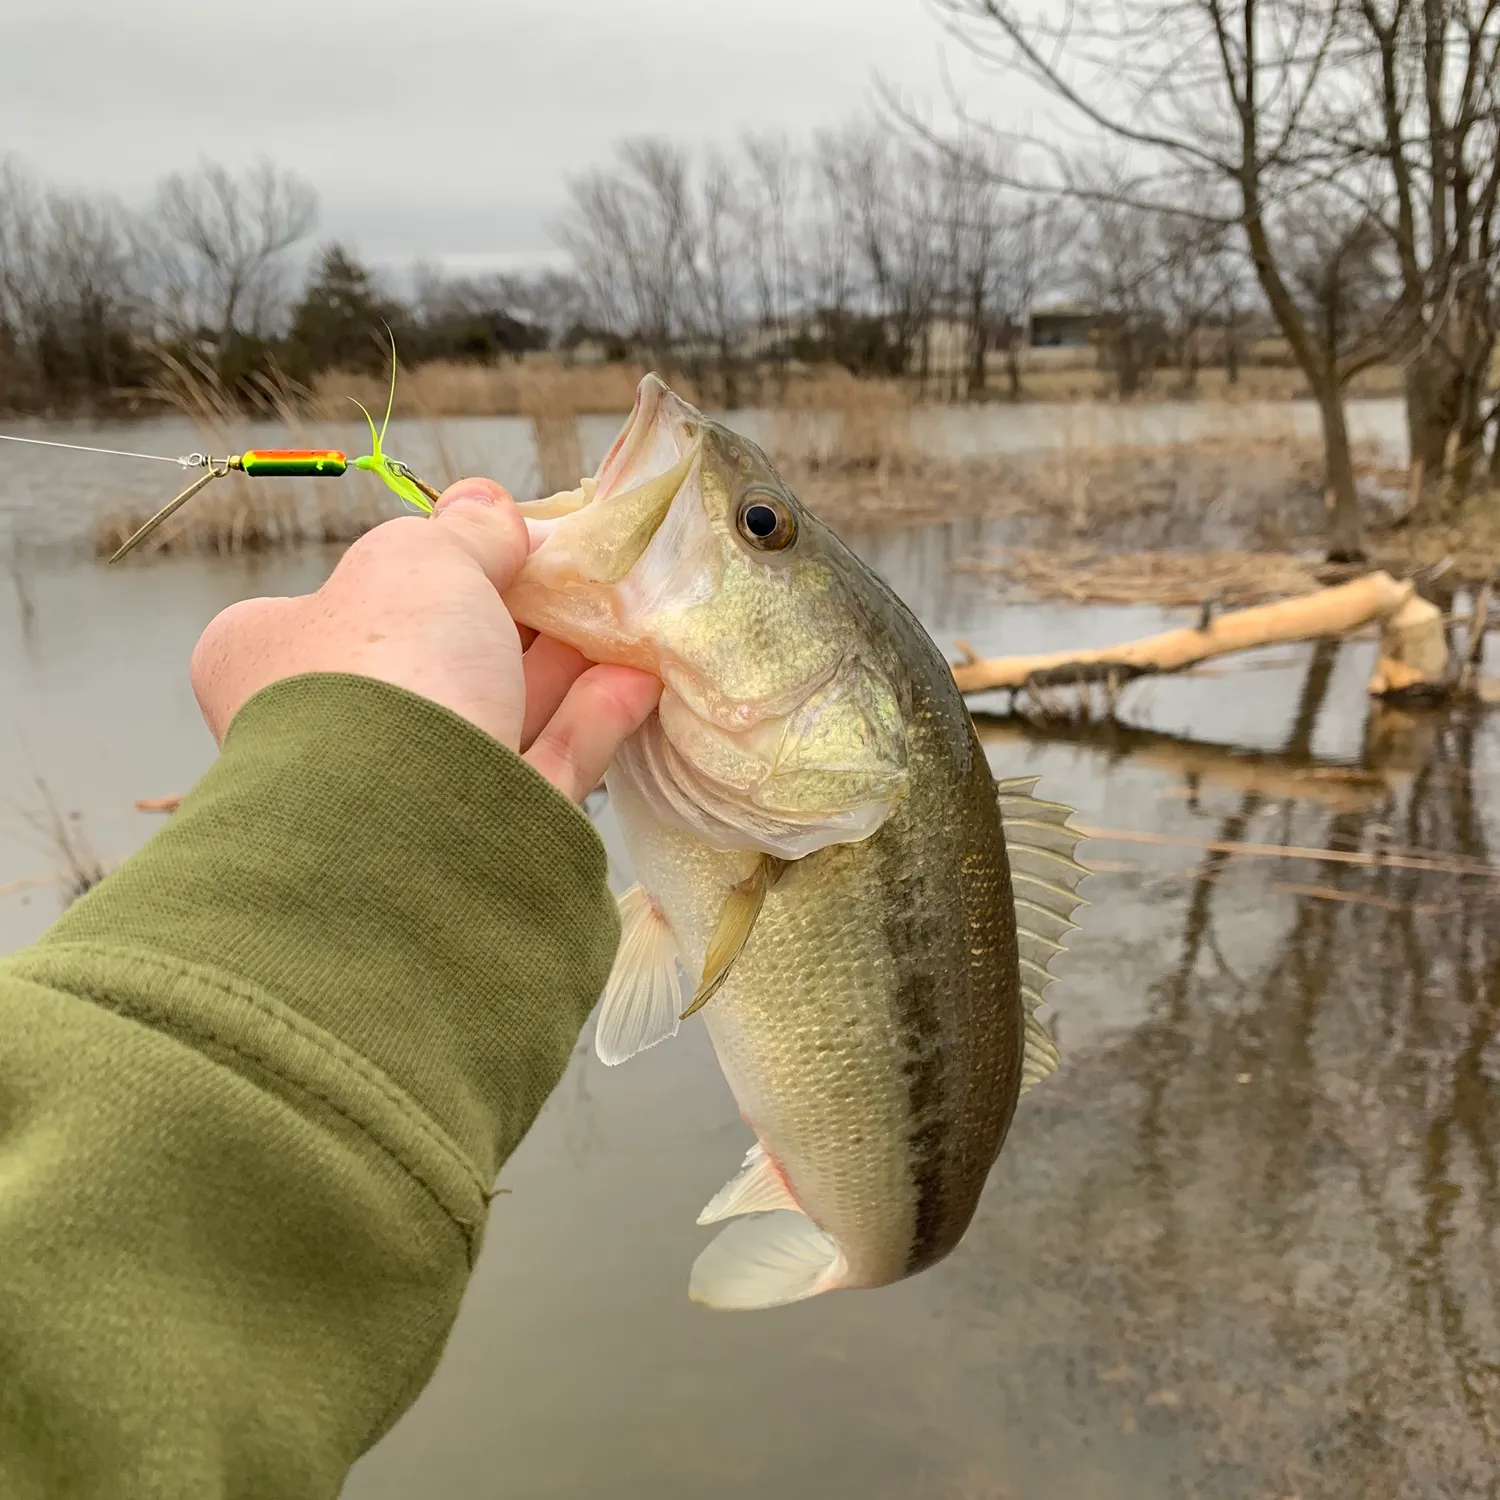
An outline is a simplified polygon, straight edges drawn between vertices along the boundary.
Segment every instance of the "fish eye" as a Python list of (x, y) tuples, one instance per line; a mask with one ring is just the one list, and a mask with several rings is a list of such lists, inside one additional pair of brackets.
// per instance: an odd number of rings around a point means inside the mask
[(787, 504), (779, 497), (764, 491), (750, 493), (740, 504), (737, 523), (740, 533), (750, 545), (760, 550), (773, 551), (785, 549), (796, 537), (796, 522)]

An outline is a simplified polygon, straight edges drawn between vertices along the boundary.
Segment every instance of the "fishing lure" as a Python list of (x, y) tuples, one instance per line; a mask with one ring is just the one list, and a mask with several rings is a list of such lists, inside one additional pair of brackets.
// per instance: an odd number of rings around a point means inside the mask
[(391, 382), (386, 413), (378, 432), (370, 412), (356, 400), (370, 428), (371, 453), (351, 459), (337, 449), (254, 449), (219, 459), (200, 452), (174, 458), (1, 434), (0, 440), (110, 455), (175, 463), (184, 469), (202, 469), (206, 471), (146, 521), (109, 558), (111, 564), (126, 556), (212, 481), (237, 472), (249, 477), (341, 477), (351, 467), (374, 474), (396, 495), (421, 513), (431, 514), (440, 492), (416, 476), (408, 466), (384, 452), (383, 443), (393, 409), (397, 370), (393, 342)]

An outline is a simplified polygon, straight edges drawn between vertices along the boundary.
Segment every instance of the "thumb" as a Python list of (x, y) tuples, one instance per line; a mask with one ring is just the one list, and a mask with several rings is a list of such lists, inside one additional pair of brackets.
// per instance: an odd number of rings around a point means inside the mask
[(488, 479), (465, 479), (448, 488), (436, 503), (433, 519), (441, 528), (443, 535), (461, 547), (478, 564), (498, 593), (508, 588), (528, 557), (529, 541), (526, 525), (511, 496), (502, 486)]

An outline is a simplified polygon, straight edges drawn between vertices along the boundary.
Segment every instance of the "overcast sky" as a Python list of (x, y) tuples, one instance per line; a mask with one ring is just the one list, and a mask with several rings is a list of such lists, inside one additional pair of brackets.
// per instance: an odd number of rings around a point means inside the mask
[(371, 260), (396, 265), (421, 257), (474, 266), (546, 253), (552, 243), (546, 227), (562, 203), (565, 176), (604, 159), (621, 134), (664, 133), (687, 141), (731, 143), (747, 129), (783, 131), (797, 140), (871, 106), (876, 73), (936, 113), (943, 113), (944, 66), (970, 105), (998, 115), (1012, 86), (979, 71), (922, 0), (258, 0), (0, 0), (0, 153), (13, 152), (38, 175), (69, 186), (110, 189), (129, 202), (142, 202), (159, 175), (206, 155), (239, 166), (264, 153), (308, 177), (322, 197), (321, 238), (346, 238)]

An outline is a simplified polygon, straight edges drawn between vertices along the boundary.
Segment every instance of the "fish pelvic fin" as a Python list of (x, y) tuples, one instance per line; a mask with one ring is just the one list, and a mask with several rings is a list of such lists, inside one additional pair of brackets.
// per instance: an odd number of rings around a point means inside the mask
[(621, 941), (604, 991), (595, 1031), (595, 1054), (610, 1067), (677, 1034), (682, 988), (678, 941), (659, 905), (637, 883), (620, 898)]
[(762, 853), (749, 876), (729, 891), (707, 948), (702, 977), (692, 1001), (679, 1018), (685, 1020), (704, 1006), (721, 988), (749, 939), (768, 893), (784, 871), (787, 861)]
[(801, 1212), (783, 1209), (735, 1221), (722, 1231), (698, 1257), (692, 1269), (689, 1291), (692, 1301), (717, 1310), (759, 1310), (798, 1302), (840, 1286), (848, 1266), (836, 1240)]
[(741, 1171), (714, 1196), (697, 1218), (698, 1225), (707, 1225), (741, 1215), (785, 1209), (801, 1210), (781, 1174), (761, 1143), (757, 1141), (746, 1155)]
[(1077, 889), (1090, 872), (1074, 855), (1083, 835), (1068, 825), (1075, 810), (1063, 804), (1045, 801), (1034, 795), (1038, 778), (996, 779), (996, 795), (1002, 818), (1013, 887), (1022, 998), (1027, 1014), (1024, 1045), (1022, 1093), (1057, 1069), (1060, 1055), (1054, 1041), (1035, 1015), (1055, 977), (1049, 970), (1053, 959), (1065, 950), (1066, 936), (1077, 927), (1073, 914), (1085, 903)]

